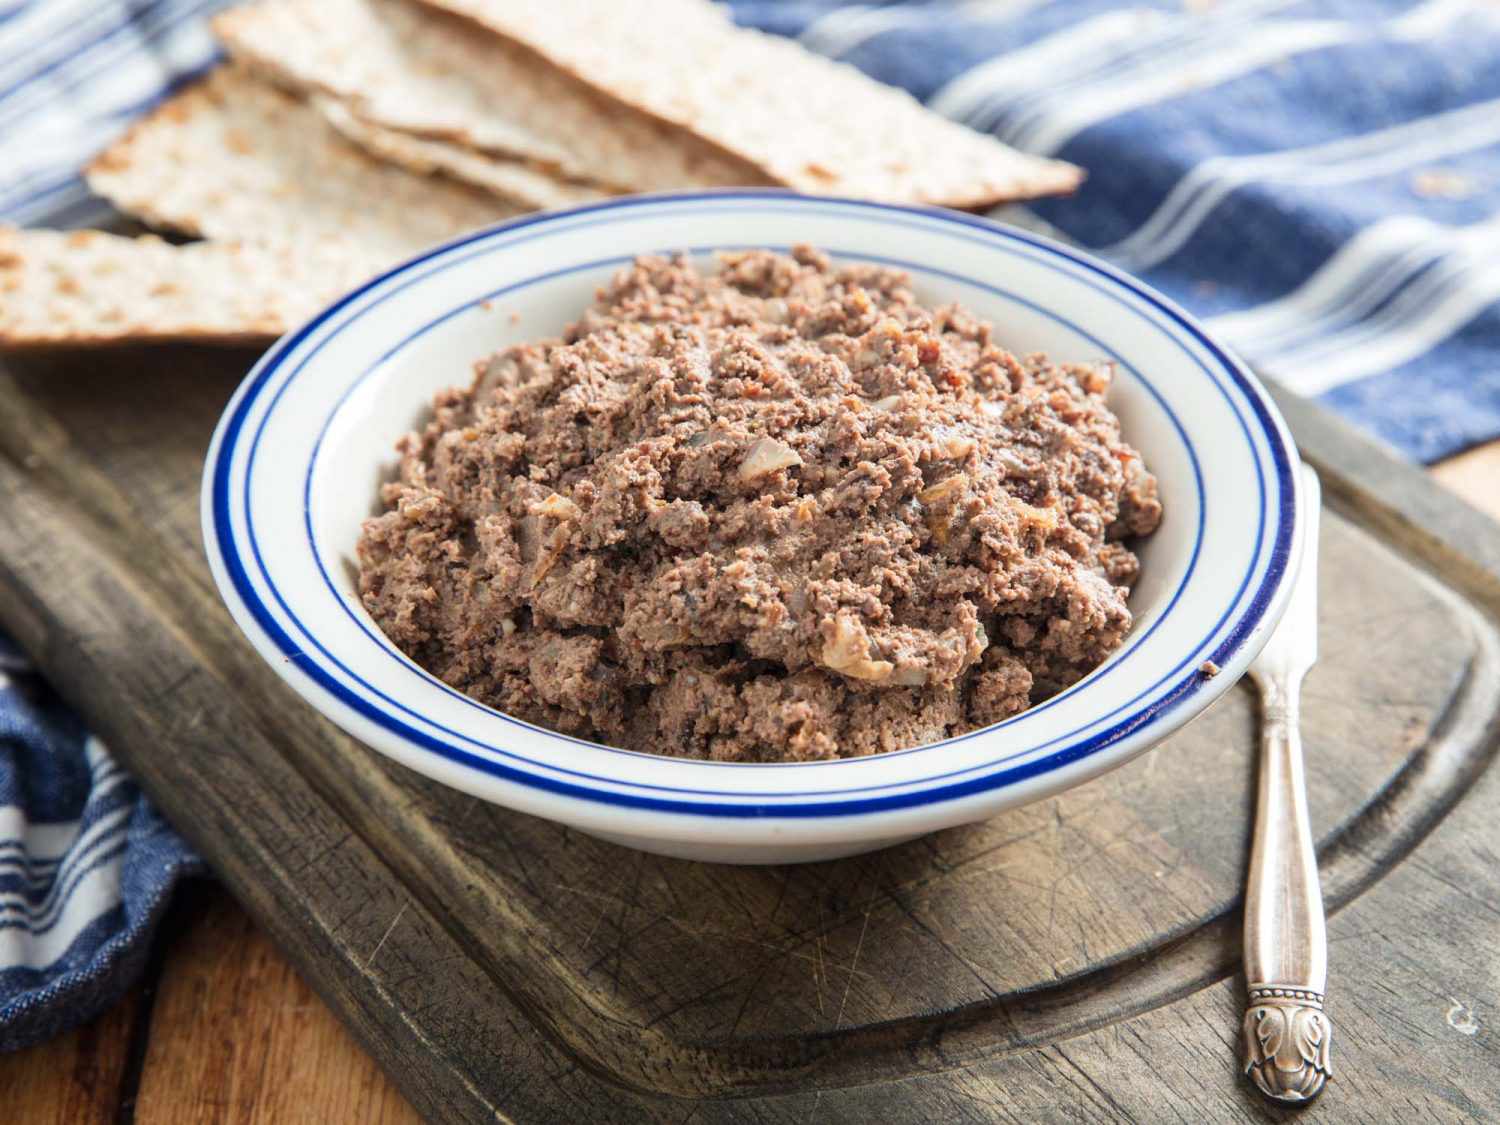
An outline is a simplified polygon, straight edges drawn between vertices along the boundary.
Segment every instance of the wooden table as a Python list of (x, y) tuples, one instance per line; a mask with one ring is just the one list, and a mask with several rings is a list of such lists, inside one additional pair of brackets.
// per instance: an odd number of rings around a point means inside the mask
[[(91, 1024), (47, 1044), (0, 1059), (0, 1100), (5, 1119), (35, 1125), (125, 1121), (148, 1123), (206, 1122), (402, 1122), (419, 1120), (415, 1112), (232, 898), (217, 886), (201, 882), (182, 893), (163, 926), (147, 977), (123, 1002)], [(1477, 506), (1500, 519), (1500, 444), (1498, 440), (1434, 467), (1433, 475)]]

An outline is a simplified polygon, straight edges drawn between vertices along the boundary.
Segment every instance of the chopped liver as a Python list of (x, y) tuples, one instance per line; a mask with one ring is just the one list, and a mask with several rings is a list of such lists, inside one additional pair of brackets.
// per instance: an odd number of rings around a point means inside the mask
[(701, 272), (687, 259), (643, 258), (621, 272), (562, 337), (508, 348), (479, 362), (471, 386), (438, 395), (431, 422), (402, 440), (399, 478), (383, 488), (384, 513), (366, 522), (359, 548), (363, 604), (398, 647), (450, 685), (510, 714), (578, 736), (661, 754), (750, 762), (844, 758), (914, 746), (1005, 719), (1083, 677), (1120, 644), (1132, 622), (1126, 596), (1139, 568), (1129, 541), (1152, 532), (1162, 515), (1154, 481), (1105, 402), (1111, 368), (1012, 355), (992, 340), (992, 328), (955, 306), (928, 309), (916, 302), (903, 272), (867, 265), (833, 267), (820, 251), (800, 247), (790, 256), (758, 251), (722, 255), (717, 271)]

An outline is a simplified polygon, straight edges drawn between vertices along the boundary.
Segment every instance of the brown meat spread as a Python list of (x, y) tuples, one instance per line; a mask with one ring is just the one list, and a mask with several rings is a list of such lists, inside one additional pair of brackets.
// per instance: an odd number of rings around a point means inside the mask
[(512, 715), (572, 734), (651, 753), (751, 762), (853, 757), (922, 744), (1005, 719), (1083, 677), (1120, 644), (1132, 621), (1126, 598), (1138, 565), (1128, 541), (1153, 532), (1162, 514), (1155, 483), (1104, 401), (1111, 369), (1014, 356), (992, 341), (992, 327), (954, 306), (930, 310), (917, 303), (902, 272), (863, 264), (834, 268), (819, 251), (800, 247), (790, 257), (762, 251), (722, 255), (717, 271), (701, 272), (685, 259), (643, 258), (621, 272), (563, 337), (506, 349), (479, 362), (472, 385), (439, 394), (430, 423), (402, 440), (399, 479), (383, 487), (384, 513), (367, 522), (359, 546), (361, 596), (395, 645), (448, 684)]

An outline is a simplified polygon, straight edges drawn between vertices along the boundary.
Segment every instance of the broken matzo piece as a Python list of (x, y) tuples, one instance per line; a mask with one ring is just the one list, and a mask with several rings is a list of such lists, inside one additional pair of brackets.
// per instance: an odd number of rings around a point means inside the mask
[(230, 344), (263, 344), (286, 332), (374, 271), (370, 264), (351, 256), (345, 247), (306, 243), (295, 247), (206, 242), (177, 246), (150, 235), (132, 238), (96, 231), (21, 230), (0, 226), (0, 347), (25, 348), (178, 341)]
[(216, 34), (235, 58), (297, 93), (324, 93), (341, 99), (355, 116), (373, 125), (530, 162), (563, 176), (622, 191), (698, 186), (766, 185), (776, 182), (747, 161), (722, 152), (675, 127), (626, 109), (537, 57), (469, 21), (404, 0), (269, 0), (224, 12), (213, 21)]
[(641, 3), (600, 3), (596, 0), (420, 0), (426, 4), (472, 19), (615, 100), (751, 163), (776, 182), (807, 191), (970, 208), (1075, 189), (1082, 171), (1065, 163), (1027, 155), (930, 112), (904, 91), (876, 82), (850, 66), (812, 54), (789, 39), (736, 27), (721, 8), (704, 0), (651, 0)]
[(154, 226), (215, 240), (289, 242), (302, 239), (338, 239), (387, 266), (432, 244), (516, 214), (523, 209), (441, 176), (422, 176), (369, 155), (341, 136), (314, 108), (234, 67), (227, 67), (171, 98), (97, 158), (85, 173), (90, 186), (122, 210)]
[(317, 94), (310, 101), (340, 133), (370, 153), (422, 175), (441, 174), (469, 183), (501, 198), (526, 207), (543, 210), (568, 207), (605, 198), (608, 194), (601, 189), (559, 179), (555, 175), (514, 159), (503, 158), (446, 141), (402, 132), (368, 122), (355, 115), (343, 101)]

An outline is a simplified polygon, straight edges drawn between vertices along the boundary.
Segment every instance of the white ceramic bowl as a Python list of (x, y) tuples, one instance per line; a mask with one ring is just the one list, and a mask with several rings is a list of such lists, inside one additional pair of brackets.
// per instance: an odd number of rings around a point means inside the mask
[[(1077, 251), (969, 215), (770, 192), (730, 192), (631, 198), (522, 219), (441, 246), (373, 280), (280, 341), (251, 372), (224, 412), (208, 457), (201, 508), (214, 576), (235, 619), (270, 665), (316, 708), (370, 747), (462, 791), (632, 846), (666, 854), (730, 862), (789, 862), (845, 856), (980, 818), (1079, 784), (1145, 751), (1207, 706), (1242, 674), (1283, 609), (1297, 546), (1297, 479), (1292, 441), (1264, 390), (1193, 321), (1150, 289)], [(497, 347), (554, 333), (576, 317), (611, 273), (639, 253), (789, 246), (806, 241), (844, 258), (884, 262), (909, 270), (920, 299), (958, 302), (995, 323), (999, 340), (1015, 352), (1042, 350), (1066, 360), (1114, 359), (1120, 372), (1111, 399), (1129, 437), (1159, 477), (1166, 518), (1142, 551), (1142, 577), (1131, 602), (1138, 621), (1122, 649), (1085, 680), (1047, 702), (996, 726), (926, 747), (861, 759), (786, 765), (727, 764), (658, 757), (588, 743), (527, 724), (464, 697), (416, 666), (387, 641), (359, 603), (353, 558), (361, 521), (375, 510), (376, 487), (396, 463), (392, 443), (422, 418), (434, 391), (469, 380), (473, 360)], [(1214, 678), (1199, 672), (1207, 660), (1222, 669)]]

